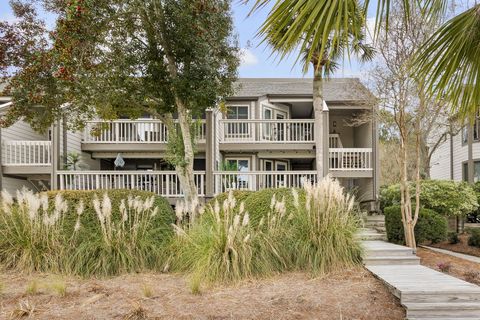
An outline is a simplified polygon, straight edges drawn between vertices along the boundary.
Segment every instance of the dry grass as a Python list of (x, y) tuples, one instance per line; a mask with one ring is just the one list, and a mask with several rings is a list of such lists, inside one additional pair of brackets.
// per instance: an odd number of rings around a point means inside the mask
[(21, 300), (10, 313), (9, 318), (16, 319), (27, 317), (32, 317), (36, 309), (35, 310), (35, 305), (34, 305), (28, 300)]
[(39, 285), (38, 280), (34, 279), (28, 283), (25, 290), (25, 293), (29, 295), (35, 295), (38, 293), (39, 289)]
[[(64, 298), (49, 290), (44, 290), (39, 294), (25, 297), (25, 285), (34, 279), (45, 284), (52, 282), (57, 277), (44, 274), (34, 274), (28, 275), (11, 272), (0, 274), (0, 282), (5, 283), (5, 293), (0, 296), (0, 319), (8, 319), (12, 312), (19, 314), (22, 309), (25, 316), (33, 312), (32, 318), (37, 320), (64, 319), (143, 319), (133, 317), (142, 315), (151, 319), (268, 319), (281, 320), (286, 319), (353, 320), (403, 320), (405, 316), (404, 310), (383, 284), (362, 268), (334, 272), (327, 277), (312, 279), (308, 273), (288, 273), (261, 280), (242, 281), (234, 286), (218, 286), (205, 291), (200, 295), (193, 295), (188, 288), (185, 278), (176, 275), (162, 274), (132, 274), (106, 279), (94, 279), (90, 280), (68, 277), (62, 278), (68, 288), (68, 293)], [(153, 298), (145, 299), (139, 288), (146, 283), (156, 290)]]
[(142, 287), (142, 293), (145, 298), (152, 298), (154, 294), (153, 288), (149, 285), (148, 284), (144, 284)]

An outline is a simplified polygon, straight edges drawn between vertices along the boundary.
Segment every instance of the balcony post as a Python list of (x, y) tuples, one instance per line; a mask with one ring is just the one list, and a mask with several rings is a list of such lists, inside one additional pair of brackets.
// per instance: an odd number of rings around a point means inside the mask
[(60, 121), (55, 121), (52, 126), (52, 142), (51, 146), (52, 150), (51, 156), (52, 154), (51, 162), (52, 160), (51, 166), (52, 170), (51, 175), (51, 190), (58, 190), (58, 184), (57, 171), (59, 167), (60, 159)]
[(205, 193), (206, 199), (210, 198), (214, 196), (214, 177), (213, 172), (215, 164), (214, 147), (214, 141), (215, 137), (214, 128), (214, 123), (213, 110), (209, 109), (206, 112), (206, 122), (205, 139), (206, 147), (205, 170), (205, 186), (206, 188)]
[(329, 110), (324, 101), (324, 106), (322, 114), (323, 116), (323, 128), (322, 126), (323, 134), (323, 176), (327, 176), (329, 172)]

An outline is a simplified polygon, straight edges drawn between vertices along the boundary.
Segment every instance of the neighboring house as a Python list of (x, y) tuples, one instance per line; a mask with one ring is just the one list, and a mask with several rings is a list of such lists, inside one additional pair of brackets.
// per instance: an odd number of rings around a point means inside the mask
[[(324, 83), (324, 96), (326, 103), (316, 114), (312, 107), (312, 79), (253, 79), (239, 79), (235, 96), (228, 99), (226, 115), (217, 109), (206, 111), (204, 119), (199, 120), (197, 139), (197, 152), (194, 165), (195, 179), (201, 197), (211, 197), (218, 193), (233, 189), (256, 190), (271, 187), (300, 187), (305, 179), (312, 181), (328, 174), (340, 180), (347, 189), (355, 191), (360, 202), (373, 203), (377, 200), (378, 180), (377, 127), (374, 117), (374, 96), (356, 79), (332, 79)], [(131, 188), (153, 191), (174, 201), (182, 195), (178, 180), (175, 173), (165, 159), (168, 135), (165, 127), (159, 120), (148, 118), (126, 119), (111, 121), (89, 121), (82, 132), (63, 131), (59, 124), (43, 135), (33, 132), (27, 124), (21, 121), (9, 128), (1, 129), (2, 147), (2, 188), (13, 191), (24, 185), (29, 188), (76, 189)], [(69, 171), (63, 170), (62, 157), (67, 152), (76, 152), (82, 155), (83, 170)], [(320, 150), (320, 159), (316, 159), (316, 149)], [(9, 106), (5, 104), (1, 107), (4, 111)]]
[[(472, 126), (466, 125), (460, 130), (458, 134), (452, 135), (446, 135), (443, 141), (432, 155), (431, 162), (431, 179), (438, 179), (475, 182), (480, 181), (480, 120), (478, 116)], [(471, 128), (472, 138), (471, 153), (470, 157), (473, 164), (473, 173), (469, 180), (468, 167), (469, 153), (468, 134)]]

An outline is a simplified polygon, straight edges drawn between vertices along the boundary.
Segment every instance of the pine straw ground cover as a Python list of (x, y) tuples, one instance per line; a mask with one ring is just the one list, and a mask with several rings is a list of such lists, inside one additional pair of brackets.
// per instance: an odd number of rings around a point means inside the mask
[(459, 243), (453, 244), (449, 243), (449, 241), (443, 241), (435, 244), (431, 244), (432, 247), (435, 247), (452, 251), (480, 257), (480, 248), (468, 245), (468, 239), (470, 235), (466, 233), (458, 235), (460, 241)]
[(429, 267), (438, 271), (442, 271), (452, 276), (475, 284), (480, 285), (480, 264), (470, 261), (445, 254), (422, 248), (418, 248), (417, 254), (421, 259), (421, 264), (425, 266)]
[(332, 320), (336, 319), (349, 320), (399, 320), (405, 317), (404, 309), (399, 305), (398, 300), (390, 294), (384, 285), (363, 268), (359, 267), (328, 275), (328, 277), (312, 279), (309, 275), (302, 273), (288, 273), (261, 280), (243, 281), (234, 286), (217, 286), (203, 292), (199, 295), (192, 294), (188, 288), (185, 278), (176, 275), (160, 274), (133, 274), (100, 280), (89, 280), (40, 274), (27, 275), (10, 272), (0, 274), (1, 291), (0, 298), (0, 319), (8, 319), (13, 315), (26, 317), (31, 312), (31, 319), (229, 319), (311, 319)]

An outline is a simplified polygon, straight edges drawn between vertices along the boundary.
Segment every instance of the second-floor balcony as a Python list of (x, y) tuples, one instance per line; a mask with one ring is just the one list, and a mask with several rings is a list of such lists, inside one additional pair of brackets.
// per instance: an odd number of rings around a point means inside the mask
[(52, 146), (51, 141), (30, 141), (2, 140), (2, 159), (3, 173), (15, 175), (42, 174), (47, 174), (51, 172), (52, 156)]
[[(99, 120), (93, 121), (88, 121), (84, 129), (82, 148), (87, 151), (156, 151), (165, 149), (169, 134), (166, 126), (161, 120), (155, 119), (140, 119), (136, 120), (124, 119), (108, 121)], [(195, 120), (194, 125), (196, 138), (201, 150), (206, 140), (206, 125), (205, 120)], [(175, 125), (179, 126), (176, 121)]]
[(312, 149), (315, 142), (314, 131), (314, 119), (259, 119), (229, 120), (220, 120), (219, 137), (220, 143), (227, 145), (229, 149), (238, 147), (235, 145), (250, 144), (255, 144), (260, 148), (265, 148), (264, 145), (268, 144), (270, 149), (276, 146), (280, 148), (287, 144), (300, 148)]

